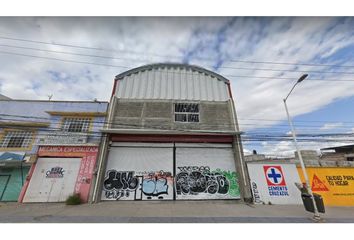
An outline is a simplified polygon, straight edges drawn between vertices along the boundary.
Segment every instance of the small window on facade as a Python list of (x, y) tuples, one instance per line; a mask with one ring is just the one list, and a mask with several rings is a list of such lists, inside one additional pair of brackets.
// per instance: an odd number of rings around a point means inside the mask
[(193, 103), (176, 103), (175, 106), (175, 121), (178, 122), (199, 122), (199, 104)]
[(33, 132), (21, 131), (8, 131), (4, 137), (2, 142), (1, 143), (1, 147), (4, 148), (26, 148), (30, 147), (33, 139)]
[(63, 124), (62, 126), (62, 130), (68, 132), (88, 132), (91, 121), (91, 119), (89, 118), (73, 118), (67, 117), (69, 118), (64, 118)]

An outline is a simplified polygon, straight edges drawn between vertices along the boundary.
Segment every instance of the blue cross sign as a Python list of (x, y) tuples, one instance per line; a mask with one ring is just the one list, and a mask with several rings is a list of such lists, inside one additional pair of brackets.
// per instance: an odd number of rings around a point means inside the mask
[(271, 167), (271, 168), (268, 169), (266, 174), (269, 181), (273, 183), (273, 184), (277, 184), (281, 183), (283, 178), (281, 172), (276, 168)]

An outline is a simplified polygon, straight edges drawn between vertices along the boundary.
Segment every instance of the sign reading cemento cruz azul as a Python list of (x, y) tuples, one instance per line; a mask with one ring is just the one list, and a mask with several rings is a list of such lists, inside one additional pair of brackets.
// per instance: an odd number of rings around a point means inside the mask
[(300, 179), (295, 164), (281, 164), (251, 163), (247, 163), (251, 182), (253, 197), (255, 203), (259, 203), (286, 204), (302, 204), (301, 195), (300, 191), (296, 187), (295, 182), (300, 183)]
[(266, 179), (268, 187), (269, 195), (272, 196), (289, 196), (288, 189), (286, 185), (285, 179), (281, 166), (263, 166)]

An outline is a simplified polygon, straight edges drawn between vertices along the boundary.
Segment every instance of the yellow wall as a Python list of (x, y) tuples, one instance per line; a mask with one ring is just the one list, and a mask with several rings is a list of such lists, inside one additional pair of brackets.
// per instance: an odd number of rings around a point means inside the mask
[[(354, 168), (342, 168), (336, 167), (328, 168), (318, 167), (320, 168), (312, 167), (308, 167), (306, 168), (310, 183), (312, 187), (314, 193), (320, 194), (323, 198), (325, 205), (330, 206), (354, 206)], [(304, 183), (304, 180), (301, 167), (297, 168), (300, 178)], [(315, 174), (320, 181), (313, 181)]]

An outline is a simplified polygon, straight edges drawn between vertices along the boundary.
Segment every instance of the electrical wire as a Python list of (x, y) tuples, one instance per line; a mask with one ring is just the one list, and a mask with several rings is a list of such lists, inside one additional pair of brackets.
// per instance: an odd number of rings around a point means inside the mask
[[(57, 61), (74, 63), (81, 64), (85, 64), (98, 66), (109, 67), (120, 68), (131, 69), (135, 67), (131, 66), (130, 67), (126, 66), (114, 65), (110, 64), (96, 63), (83, 61), (71, 60), (57, 58), (32, 55), (27, 54), (10, 52), (6, 51), (0, 51), (0, 53), (5, 54), (20, 56), (27, 57), (31, 57), (35, 58), (42, 59)], [(252, 76), (234, 75), (224, 74), (222, 75), (226, 77), (245, 78), (253, 78), (270, 79), (277, 80), (275, 79), (284, 80), (295, 80), (296, 78), (273, 77), (259, 76)], [(334, 82), (354, 82), (354, 79), (317, 79), (311, 78), (306, 82), (313, 81)], [(184, 73), (178, 72), (168, 71), (168, 73), (173, 73), (182, 75), (186, 76), (191, 75), (199, 75), (196, 73)], [(166, 72), (159, 70), (161, 71), (155, 71), (157, 72), (166, 73)]]
[[(284, 72), (310, 73), (325, 74), (336, 74), (353, 75), (354, 73), (354, 72), (347, 72), (329, 71), (331, 72), (325, 71), (320, 71), (304, 70), (282, 69), (259, 68), (237, 67), (230, 67), (220, 66), (219, 69), (233, 69), (242, 70), (263, 71)], [(0, 46), (12, 48), (24, 49), (29, 50), (48, 52), (54, 53), (71, 55), (87, 57), (99, 58), (108, 59), (119, 60), (132, 61), (136, 61), (137, 59), (117, 57), (101, 56), (100, 55), (84, 54), (71, 52), (59, 51), (44, 49), (35, 48), (19, 46), (10, 45), (4, 44), (0, 44)]]
[[(111, 48), (103, 48), (84, 46), (70, 44), (66, 44), (58, 43), (33, 40), (3, 36), (0, 36), (0, 39), (4, 39), (9, 40), (26, 42), (43, 44), (48, 45), (60, 46), (67, 47), (84, 49), (89, 50), (116, 52), (122, 53), (123, 52), (137, 54), (153, 56), (165, 58), (176, 58), (181, 59), (183, 56), (162, 55), (149, 52), (143, 52), (123, 50), (119, 50)], [(350, 68), (354, 68), (354, 66), (350, 65), (337, 65), (329, 64), (307, 63), (298, 63), (266, 61), (255, 61), (235, 59), (230, 59), (227, 61), (232, 62), (250, 63), (255, 64), (264, 64), (287, 65), (309, 66), (322, 67), (337, 67)], [(209, 58), (205, 58), (196, 56), (195, 59), (205, 60), (209, 60), (213, 61), (215, 59)]]
[[(339, 136), (343, 137), (344, 136), (353, 136), (353, 133), (349, 134), (338, 133), (326, 134), (315, 134), (311, 133), (313, 134), (298, 134), (299, 141), (314, 141), (314, 140), (323, 142), (336, 141), (353, 141), (353, 139), (344, 139), (324, 138), (322, 137), (334, 136), (338, 137)], [(291, 140), (291, 137), (287, 135), (258, 135), (252, 135), (248, 134), (243, 136), (243, 140), (246, 141), (252, 140), (255, 141), (263, 141), (267, 140), (278, 141)], [(50, 127), (43, 128), (41, 128), (40, 132), (47, 131), (56, 131), (63, 130), (60, 128)], [(142, 126), (140, 125), (126, 124), (119, 124), (119, 126), (140, 127)], [(99, 131), (93, 131), (89, 132), (86, 132), (92, 134), (90, 135), (95, 135), (101, 136), (102, 133)], [(160, 126), (161, 127), (155, 128), (157, 127), (150, 127), (150, 129), (166, 130), (170, 130), (170, 128), (164, 128)], [(22, 129), (28, 129), (28, 127), (20, 126), (17, 128)], [(25, 121), (18, 120), (16, 120), (20, 122), (18, 123), (23, 122)], [(188, 132), (188, 130), (181, 130), (184, 132)], [(305, 138), (303, 137), (308, 137), (310, 136), (312, 138)], [(12, 124), (11, 127), (15, 127)], [(320, 137), (322, 138), (317, 138)]]
[[(7, 118), (0, 118), (0, 120), (5, 120), (20, 121), (22, 120), (16, 118), (32, 119), (31, 120), (37, 119), (46, 120), (59, 123), (62, 119), (54, 119), (46, 117), (40, 117), (20, 115), (6, 114), (0, 114), (0, 116), (4, 116)], [(131, 126), (138, 127), (143, 125), (126, 124), (111, 122), (113, 121), (109, 122), (105, 120), (99, 121), (101, 120), (93, 120), (92, 123), (95, 124), (109, 124), (113, 126), (117, 125), (122, 126)], [(309, 130), (321, 130), (320, 127), (322, 126), (312, 125), (305, 125), (295, 124), (298, 130), (302, 129), (306, 131)], [(288, 131), (288, 125), (284, 124), (277, 124), (277, 129), (272, 126), (270, 127), (272, 132), (281, 131)], [(248, 134), (259, 134), (265, 132), (269, 132), (269, 130), (264, 131), (260, 130), (253, 130), (248, 132), (250, 133)], [(351, 130), (354, 126), (353, 124), (353, 126), (349, 126), (345, 127), (344, 126), (335, 128), (338, 129)], [(221, 125), (219, 124), (203, 124), (203, 126), (210, 127), (217, 127)], [(259, 126), (259, 124), (244, 124), (240, 123), (237, 125), (242, 126)], [(234, 125), (232, 124), (222, 124), (222, 126), (230, 127), (234, 127)], [(167, 124), (164, 125), (168, 127), (171, 125)], [(28, 122), (32, 123), (31, 122), (35, 123), (37, 122), (31, 121)], [(8, 118), (10, 117), (17, 117), (15, 118)], [(282, 129), (281, 126), (285, 126)], [(330, 134), (328, 133), (322, 133), (325, 134)], [(164, 126), (160, 124), (159, 126)], [(99, 117), (102, 118), (104, 117)], [(336, 134), (338, 133), (333, 133)]]

